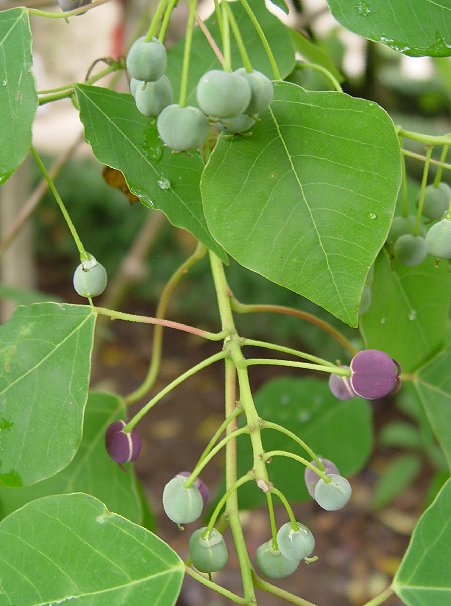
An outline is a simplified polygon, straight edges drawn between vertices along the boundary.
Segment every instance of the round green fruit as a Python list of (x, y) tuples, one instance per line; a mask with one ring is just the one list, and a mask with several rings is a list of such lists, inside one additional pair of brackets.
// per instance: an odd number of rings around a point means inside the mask
[(235, 72), (226, 72), (219, 70), (211, 70), (203, 75), (197, 86), (196, 93), (199, 106), (204, 113), (210, 116), (218, 118), (232, 118), (244, 113), (251, 100), (251, 89), (247, 81)]
[[(448, 208), (450, 202), (451, 192), (451, 188), (445, 183), (440, 183), (437, 188), (432, 185), (427, 186), (425, 190), (424, 204), (423, 205), (422, 214), (427, 217), (434, 220), (441, 219)], [(419, 205), (419, 199), (417, 198), (416, 204)]]
[(443, 219), (431, 227), (428, 232), (425, 239), (426, 244), (429, 254), (440, 259), (451, 259), (451, 220)]
[(200, 517), (203, 507), (203, 500), (198, 488), (194, 485), (189, 488), (183, 487), (186, 481), (186, 477), (176, 476), (166, 484), (163, 493), (163, 507), (166, 514), (172, 521), (178, 524), (183, 524), (192, 522), (196, 520)]
[[(400, 236), (408, 234), (412, 234), (414, 228), (416, 224), (417, 219), (416, 215), (411, 215), (407, 217), (399, 216), (394, 217), (393, 221), (388, 234), (387, 241), (394, 243)], [(422, 223), (420, 226), (420, 236), (426, 236), (426, 228)]]
[(145, 37), (140, 37), (132, 45), (128, 53), (126, 60), (127, 69), (131, 77), (138, 80), (148, 82), (153, 82), (161, 78), (166, 70), (167, 62), (167, 54), (164, 45), (156, 38), (146, 42)]
[(130, 91), (133, 97), (135, 97), (138, 87), (144, 87), (146, 83), (142, 81), (138, 80), (134, 78), (130, 78)]
[(190, 538), (189, 543), (189, 551), (190, 557), (195, 568), (201, 572), (210, 573), (218, 571), (225, 566), (228, 560), (228, 554), (225, 542), (221, 533), (214, 528), (203, 538), (206, 526), (195, 531)]
[(286, 577), (290, 575), (298, 568), (300, 561), (299, 559), (288, 558), (281, 553), (281, 551), (273, 549), (271, 540), (258, 547), (255, 558), (257, 564), (260, 570), (266, 577), (278, 579)]
[(172, 88), (170, 82), (166, 76), (162, 76), (160, 79), (154, 82), (148, 82), (143, 85), (136, 88), (135, 95), (135, 99), (136, 105), (141, 114), (150, 117), (155, 117), (159, 115), (163, 109), (172, 103), (173, 97)]
[(277, 541), (281, 554), (287, 558), (301, 560), (311, 555), (315, 547), (315, 540), (312, 533), (307, 527), (300, 523), (297, 523), (297, 531), (292, 528), (291, 521), (281, 526), (277, 534)]
[(268, 108), (273, 98), (273, 84), (265, 75), (258, 71), (247, 72), (243, 67), (234, 72), (244, 78), (248, 83), (251, 90), (251, 100), (245, 111), (246, 114), (254, 115), (260, 113)]
[(328, 511), (334, 511), (340, 509), (346, 505), (352, 494), (352, 489), (350, 484), (347, 479), (337, 474), (328, 474), (328, 476), (331, 480), (330, 484), (326, 482), (321, 478), (316, 485), (314, 495), (316, 502), (324, 509)]
[(98, 296), (103, 293), (107, 285), (107, 274), (105, 268), (91, 256), (90, 259), (85, 261), (78, 266), (74, 272), (73, 281), (74, 288), (78, 294), (84, 297), (93, 297)]
[(209, 126), (207, 118), (198, 108), (190, 106), (182, 107), (177, 104), (172, 104), (163, 109), (159, 115), (157, 121), (157, 127), (160, 137), (167, 146), (176, 151), (184, 151), (199, 147), (205, 140), (208, 134)]
[(425, 240), (423, 237), (406, 234), (399, 237), (396, 241), (394, 247), (394, 256), (399, 262), (406, 266), (412, 267), (421, 264), (425, 259), (428, 252)]
[(233, 118), (223, 119), (219, 121), (215, 124), (218, 129), (226, 133), (230, 133), (237, 134), (245, 132), (252, 128), (256, 122), (254, 118), (248, 115), (243, 114)]

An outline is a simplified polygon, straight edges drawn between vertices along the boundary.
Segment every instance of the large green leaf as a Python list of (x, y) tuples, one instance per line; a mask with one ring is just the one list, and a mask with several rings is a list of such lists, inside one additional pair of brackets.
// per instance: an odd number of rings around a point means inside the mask
[(384, 507), (393, 500), (396, 496), (404, 491), (414, 480), (418, 475), (421, 470), (422, 464), (421, 458), (415, 454), (406, 454), (399, 456), (392, 460), (386, 468), (382, 472), (374, 489), (372, 499), (371, 505), (373, 509), (378, 509)]
[[(289, 31), (280, 20), (268, 11), (263, 0), (253, 0), (250, 4), (270, 45), (282, 78), (286, 77), (293, 69), (295, 64), (295, 54)], [(195, 89), (199, 80), (203, 74), (212, 69), (222, 69), (221, 65), (201, 30), (197, 27), (194, 31), (190, 65), (188, 88), (188, 103), (196, 106)], [(239, 26), (253, 68), (264, 73), (271, 78), (275, 78), (260, 38), (246, 12), (239, 2), (231, 2), (229, 5)], [(177, 99), (180, 86), (184, 51), (184, 40), (180, 40), (168, 53), (168, 61), (167, 74), (171, 81)], [(214, 14), (206, 20), (206, 25), (221, 50), (221, 40), (216, 15)], [(231, 45), (233, 70), (242, 67), (242, 62), (235, 40), (232, 35)]]
[[(372, 426), (371, 409), (367, 401), (357, 398), (345, 402), (337, 400), (330, 392), (327, 382), (314, 379), (279, 378), (267, 382), (255, 395), (255, 403), (260, 417), (284, 426), (308, 443), (315, 452), (335, 462), (342, 474), (347, 475), (355, 473), (361, 469), (367, 460), (372, 448)], [(296, 461), (280, 457), (274, 457), (268, 468), (269, 476), (274, 485), (281, 490), (290, 501), (302, 501), (310, 498), (304, 483), (304, 467)], [(283, 450), (290, 451), (305, 457), (310, 461), (309, 456), (290, 438), (272, 429), (265, 429), (262, 435), (263, 444), (266, 451), (275, 450)], [(245, 509), (260, 506), (265, 500), (265, 496), (252, 482), (239, 489), (239, 506)], [(252, 466), (252, 455), (249, 438), (244, 436), (238, 439), (238, 459), (239, 475), (246, 473)]]
[(34, 77), (31, 70), (32, 66), (32, 54), (31, 49), (32, 39), (27, 9), (22, 8), (16, 8), (0, 12), (0, 114), (1, 118), (0, 139), (0, 184), (5, 181), (23, 161), (31, 145), (31, 129), (38, 103)]
[(447, 345), (449, 346), (437, 355), (428, 363), (415, 375), (413, 383), (419, 398), (422, 404), (439, 443), (443, 450), (447, 459), (449, 466), (451, 470), (451, 351), (451, 345)]
[(34, 501), (4, 519), (0, 524), (0, 606), (43, 606), (70, 602), (92, 606), (157, 605), (172, 606), (177, 599), (184, 573), (184, 565), (178, 555), (166, 544), (152, 533), (122, 517), (108, 511), (103, 503), (93, 497), (80, 494), (48, 496)]
[(409, 606), (448, 606), (451, 602), (451, 577), (450, 573), (451, 546), (451, 479), (442, 488), (434, 501), (421, 517), (414, 530), (410, 544), (394, 579), (393, 588), (400, 598)]
[(32, 484), (53, 475), (70, 463), (76, 453), (81, 439), (84, 410), (87, 398), (95, 315), (89, 306), (47, 303), (18, 307), (11, 320), (0, 328), (0, 484), (17, 487)]
[(96, 158), (101, 162), (119, 170), (123, 173), (131, 191), (140, 198), (145, 205), (162, 210), (173, 225), (184, 228), (192, 233), (226, 262), (227, 258), (221, 247), (213, 240), (208, 230), (203, 213), (199, 185), (203, 164), (200, 154), (196, 151), (189, 154), (173, 154), (168, 148), (164, 148), (153, 121), (140, 114), (131, 95), (117, 93), (111, 90), (95, 86), (78, 85), (76, 88), (80, 106), (80, 118), (84, 125), (86, 139), (91, 145)]
[(122, 402), (117, 396), (100, 393), (90, 393), (85, 412), (83, 438), (77, 453), (71, 464), (55, 475), (30, 487), (18, 488), (0, 488), (0, 511), (3, 517), (9, 514), (30, 501), (44, 496), (76, 492), (84, 492), (99, 498), (110, 509), (137, 523), (142, 523), (142, 512), (134, 474), (124, 472), (107, 454), (104, 444), (105, 431), (112, 422), (125, 417), (124, 406)]
[(291, 83), (275, 83), (275, 100), (248, 137), (220, 138), (205, 169), (201, 184), (205, 213), (211, 233), (238, 262), (273, 281), (308, 298), (352, 326), (357, 326), (359, 301), (367, 273), (385, 240), (391, 222), (401, 177), (399, 145), (392, 122), (385, 112), (374, 103), (333, 92), (308, 92)]
[(382, 43), (399, 52), (412, 56), (451, 56), (451, 3), (447, 0), (355, 0), (351, 2), (347, 0), (327, 0), (334, 16), (344, 27), (366, 38)]
[(385, 351), (399, 362), (404, 372), (411, 372), (423, 364), (443, 346), (448, 318), (451, 279), (448, 269), (443, 263), (437, 268), (430, 256), (418, 267), (407, 267), (391, 259), (385, 248), (376, 261), (372, 288), (372, 302), (370, 308), (361, 318), (360, 327), (367, 348), (373, 348)]

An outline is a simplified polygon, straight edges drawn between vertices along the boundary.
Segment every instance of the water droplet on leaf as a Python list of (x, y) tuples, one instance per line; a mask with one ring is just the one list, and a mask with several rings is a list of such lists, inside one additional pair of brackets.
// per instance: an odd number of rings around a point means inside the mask
[(408, 315), (408, 319), (411, 321), (412, 321), (416, 320), (417, 314), (415, 310), (411, 310)]
[(369, 212), (368, 215), (367, 215), (370, 220), (374, 220), (377, 219), (377, 214), (373, 212)]
[(163, 190), (167, 190), (170, 189), (171, 185), (170, 181), (166, 178), (165, 177), (161, 177), (157, 182), (158, 187)]
[(371, 9), (367, 4), (366, 2), (360, 1), (355, 7), (356, 12), (361, 16), (367, 17), (370, 13), (371, 15)]

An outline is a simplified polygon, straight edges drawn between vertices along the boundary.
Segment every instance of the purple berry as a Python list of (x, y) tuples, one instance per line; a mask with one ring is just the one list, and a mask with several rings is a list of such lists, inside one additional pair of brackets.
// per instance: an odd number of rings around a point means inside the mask
[[(320, 478), (315, 472), (308, 467), (306, 467), (304, 474), (305, 483), (308, 491), (311, 497), (314, 498), (315, 487), (318, 482)], [(333, 462), (323, 457), (318, 457), (325, 467), (325, 475), (334, 474), (340, 474), (339, 470)], [(316, 461), (311, 461), (312, 464), (316, 466)]]
[[(351, 385), (350, 377), (341, 376), (333, 374), (331, 374), (329, 378), (329, 386), (330, 390), (335, 397), (341, 400), (348, 400), (353, 398), (357, 395), (354, 391)], [(343, 368), (350, 369), (346, 365), (341, 367)]]
[(369, 349), (361, 351), (354, 356), (351, 362), (350, 366), (352, 373), (350, 380), (352, 387), (356, 394), (363, 398), (370, 400), (381, 398), (389, 394), (396, 385), (400, 370), (399, 364), (382, 351)]
[[(194, 484), (198, 489), (201, 495), (203, 502), (204, 506), (206, 506), (210, 498), (210, 492), (208, 487), (205, 483), (201, 478), (197, 477), (195, 480)], [(182, 477), (189, 477), (192, 472), (186, 471), (182, 471), (177, 474), (177, 476)]]
[(105, 436), (105, 443), (106, 449), (111, 458), (118, 463), (127, 463), (135, 460), (139, 455), (141, 448), (141, 441), (137, 430), (135, 427), (130, 433), (123, 431), (123, 429), (126, 425), (124, 419), (113, 423), (107, 428)]

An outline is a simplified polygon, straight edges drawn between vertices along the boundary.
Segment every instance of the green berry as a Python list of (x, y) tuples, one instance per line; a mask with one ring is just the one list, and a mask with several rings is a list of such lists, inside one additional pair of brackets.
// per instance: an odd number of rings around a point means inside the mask
[(226, 133), (232, 133), (236, 134), (245, 132), (254, 126), (255, 122), (255, 118), (248, 115), (243, 114), (233, 118), (223, 119), (215, 123), (216, 127), (220, 130)]
[(91, 256), (90, 258), (79, 265), (74, 272), (73, 281), (74, 288), (78, 294), (84, 297), (94, 297), (103, 293), (107, 284), (107, 274), (105, 268)]
[[(393, 221), (388, 234), (387, 241), (392, 243), (396, 241), (400, 236), (408, 234), (412, 234), (414, 228), (416, 224), (417, 219), (416, 215), (411, 215), (407, 217), (398, 216), (394, 217)], [(426, 235), (426, 228), (422, 223), (420, 226), (420, 235), (422, 236)]]
[(277, 541), (281, 554), (287, 558), (301, 560), (311, 555), (315, 547), (315, 540), (312, 533), (307, 527), (300, 523), (297, 523), (297, 530), (293, 530), (291, 523), (289, 522), (281, 526), (277, 534)]
[(166, 76), (162, 76), (158, 81), (143, 83), (145, 85), (136, 87), (135, 96), (135, 100), (138, 110), (144, 115), (150, 117), (155, 117), (159, 115), (164, 108), (171, 104), (173, 99), (172, 88), (170, 82)]
[(145, 84), (145, 82), (138, 80), (134, 78), (131, 78), (130, 83), (130, 91), (133, 97), (135, 97), (136, 93), (137, 90), (139, 86), (143, 87)]
[(404, 265), (411, 267), (418, 265), (424, 261), (428, 252), (424, 238), (420, 236), (416, 236), (409, 234), (398, 237), (394, 246), (394, 255), (397, 260)]
[(147, 82), (153, 82), (161, 78), (166, 70), (167, 62), (167, 54), (164, 45), (156, 38), (146, 42), (145, 37), (141, 37), (134, 42), (129, 51), (126, 60), (127, 69), (131, 77), (135, 79)]
[(225, 566), (228, 560), (228, 554), (225, 542), (221, 533), (214, 528), (203, 538), (202, 534), (206, 531), (206, 527), (202, 527), (194, 532), (190, 538), (189, 543), (189, 551), (190, 557), (195, 568), (201, 572), (210, 573), (218, 571)]
[(166, 107), (159, 115), (157, 121), (157, 127), (160, 137), (167, 146), (176, 151), (185, 151), (190, 149), (199, 147), (205, 140), (208, 134), (209, 126), (207, 118), (198, 108), (190, 106), (181, 107), (175, 103)]
[(58, 0), (58, 4), (62, 11), (65, 12), (71, 11), (86, 5), (91, 4), (91, 0)]
[(259, 546), (256, 552), (255, 560), (261, 572), (267, 577), (276, 579), (286, 577), (293, 573), (298, 568), (300, 561), (299, 559), (286, 558), (278, 549), (277, 551), (272, 548), (272, 542), (269, 541)]
[(211, 70), (203, 75), (198, 83), (196, 93), (199, 106), (204, 113), (213, 117), (220, 118), (232, 118), (244, 113), (251, 100), (251, 89), (247, 81), (237, 73), (218, 70)]
[(198, 488), (194, 485), (189, 488), (185, 488), (184, 485), (186, 478), (181, 476), (176, 476), (166, 484), (163, 493), (163, 507), (166, 514), (172, 521), (178, 524), (190, 523), (196, 520), (200, 517), (203, 507), (203, 500)]
[[(422, 214), (427, 217), (434, 220), (441, 219), (448, 208), (450, 202), (451, 192), (451, 188), (445, 183), (440, 183), (437, 188), (432, 185), (427, 186), (425, 190), (424, 204), (423, 205)], [(418, 207), (419, 199), (419, 195), (416, 202)]]
[(251, 100), (245, 111), (246, 114), (254, 115), (262, 112), (268, 108), (273, 98), (273, 84), (265, 75), (258, 71), (247, 72), (243, 67), (234, 72), (238, 74), (248, 82), (251, 90)]
[(443, 259), (451, 259), (451, 220), (447, 219), (443, 219), (430, 228), (426, 236), (425, 240), (428, 251), (432, 256)]
[(351, 486), (347, 479), (337, 474), (328, 474), (328, 476), (331, 480), (330, 484), (326, 482), (321, 478), (316, 485), (315, 490), (314, 497), (318, 504), (324, 509), (328, 511), (334, 511), (342, 508), (350, 499), (352, 492)]

